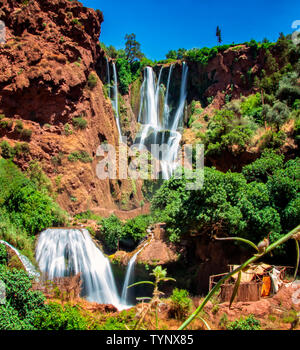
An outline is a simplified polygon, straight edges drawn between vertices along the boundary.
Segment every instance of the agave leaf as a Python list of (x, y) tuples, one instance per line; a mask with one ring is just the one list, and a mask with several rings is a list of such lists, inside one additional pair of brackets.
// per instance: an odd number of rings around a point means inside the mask
[(242, 272), (240, 271), (238, 275), (237, 281), (236, 281), (232, 295), (230, 301), (229, 308), (230, 308), (236, 296), (237, 295), (241, 280)]
[(297, 259), (295, 271), (294, 276), (294, 282), (296, 279), (299, 267), (299, 257), (300, 259), (299, 252), (299, 241), (295, 240), (296, 248), (297, 255)]
[(211, 329), (206, 320), (200, 316), (199, 317), (199, 318), (204, 324), (208, 330), (212, 330)]
[(259, 250), (256, 244), (249, 240), (239, 237), (233, 237), (221, 238), (213, 237), (217, 240), (235, 240), (243, 242), (251, 246), (256, 250), (259, 251)]
[(139, 281), (141, 282), (137, 282), (127, 287), (127, 288), (131, 288), (131, 287), (143, 284), (149, 284), (154, 285), (154, 283), (150, 281)]

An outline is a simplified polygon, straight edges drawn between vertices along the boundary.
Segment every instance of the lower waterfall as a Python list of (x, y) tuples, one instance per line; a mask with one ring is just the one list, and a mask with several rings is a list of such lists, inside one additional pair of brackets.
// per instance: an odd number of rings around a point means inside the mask
[(105, 304), (112, 304), (120, 310), (128, 308), (128, 306), (121, 303), (117, 290), (114, 278), (109, 261), (95, 244), (86, 229), (48, 229), (42, 232), (38, 240), (36, 251), (36, 259), (39, 265), (41, 272), (45, 274), (46, 278), (51, 280), (57, 277), (63, 277), (80, 273), (82, 281), (82, 296), (90, 301)]
[(127, 301), (128, 287), (131, 283), (133, 279), (134, 269), (136, 259), (139, 254), (146, 246), (150, 244), (153, 238), (153, 233), (150, 234), (152, 234), (152, 238), (144, 244), (144, 246), (133, 255), (128, 264), (127, 268), (124, 282), (123, 287), (121, 299), (121, 303), (123, 304), (127, 304)]

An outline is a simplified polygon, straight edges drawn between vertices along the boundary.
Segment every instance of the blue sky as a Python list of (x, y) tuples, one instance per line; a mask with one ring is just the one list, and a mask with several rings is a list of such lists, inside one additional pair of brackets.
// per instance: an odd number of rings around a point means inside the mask
[(277, 40), (279, 33), (290, 34), (293, 30), (291, 26), (293, 21), (300, 20), (300, 0), (281, 1), (277, 0), (254, 0), (250, 1), (240, 0), (227, 1), (211, 0), (124, 0), (81, 0), (84, 6), (99, 9), (104, 13), (104, 19), (100, 41), (108, 45), (112, 45), (119, 49), (124, 47), (124, 34), (135, 33), (143, 51), (147, 57), (153, 60), (164, 59), (167, 52), (171, 49), (201, 47), (207, 46), (211, 47), (217, 44), (215, 33), (217, 25), (220, 25), (224, 44), (237, 43), (249, 41), (253, 38), (260, 42), (265, 36), (270, 40)]

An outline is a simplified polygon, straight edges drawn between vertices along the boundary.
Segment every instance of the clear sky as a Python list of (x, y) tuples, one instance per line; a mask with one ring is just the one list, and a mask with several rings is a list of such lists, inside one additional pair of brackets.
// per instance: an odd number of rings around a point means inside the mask
[(277, 39), (280, 32), (287, 34), (294, 32), (291, 26), (294, 20), (300, 20), (300, 0), (253, 0), (249, 1), (245, 0), (220, 1), (216, 0), (106, 0), (81, 0), (84, 6), (99, 9), (103, 12), (104, 16), (100, 41), (108, 45), (112, 45), (119, 49), (124, 48), (124, 40), (125, 34), (135, 33), (145, 55), (152, 60), (164, 59), (167, 52), (171, 49), (201, 47), (211, 47), (217, 44), (215, 33), (217, 25), (220, 26), (224, 44), (239, 43), (253, 39), (260, 41), (266, 37), (272, 41)]

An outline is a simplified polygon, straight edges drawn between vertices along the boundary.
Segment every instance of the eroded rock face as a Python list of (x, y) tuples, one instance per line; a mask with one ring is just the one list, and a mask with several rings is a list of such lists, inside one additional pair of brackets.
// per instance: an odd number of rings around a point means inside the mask
[[(13, 123), (11, 129), (0, 129), (0, 139), (8, 141), (12, 147), (18, 142), (28, 141), (30, 152), (19, 156), (15, 161), (24, 171), (31, 160), (38, 160), (58, 191), (58, 203), (73, 214), (92, 208), (118, 209), (121, 201), (121, 192), (126, 190), (131, 201), (125, 209), (133, 209), (138, 206), (142, 196), (139, 183), (134, 187), (130, 181), (119, 181), (99, 180), (96, 174), (96, 167), (100, 159), (96, 156), (98, 146), (103, 142), (118, 146), (119, 138), (111, 103), (104, 95), (102, 82), (96, 73), (95, 65), (101, 55), (101, 49), (99, 45), (99, 38), (103, 17), (101, 11), (85, 8), (78, 1), (58, 0), (42, 0), (23, 2), (12, 0), (0, 0), (0, 19), (6, 23), (6, 44), (0, 46), (0, 113)], [(25, 129), (30, 129), (32, 132), (30, 140), (24, 140), (14, 129), (17, 120), (21, 120)], [(91, 158), (86, 162), (68, 160), (69, 155), (84, 150)], [(86, 119), (87, 124), (83, 129), (75, 128), (72, 124), (73, 117)], [(90, 82), (91, 75), (94, 80)]]

